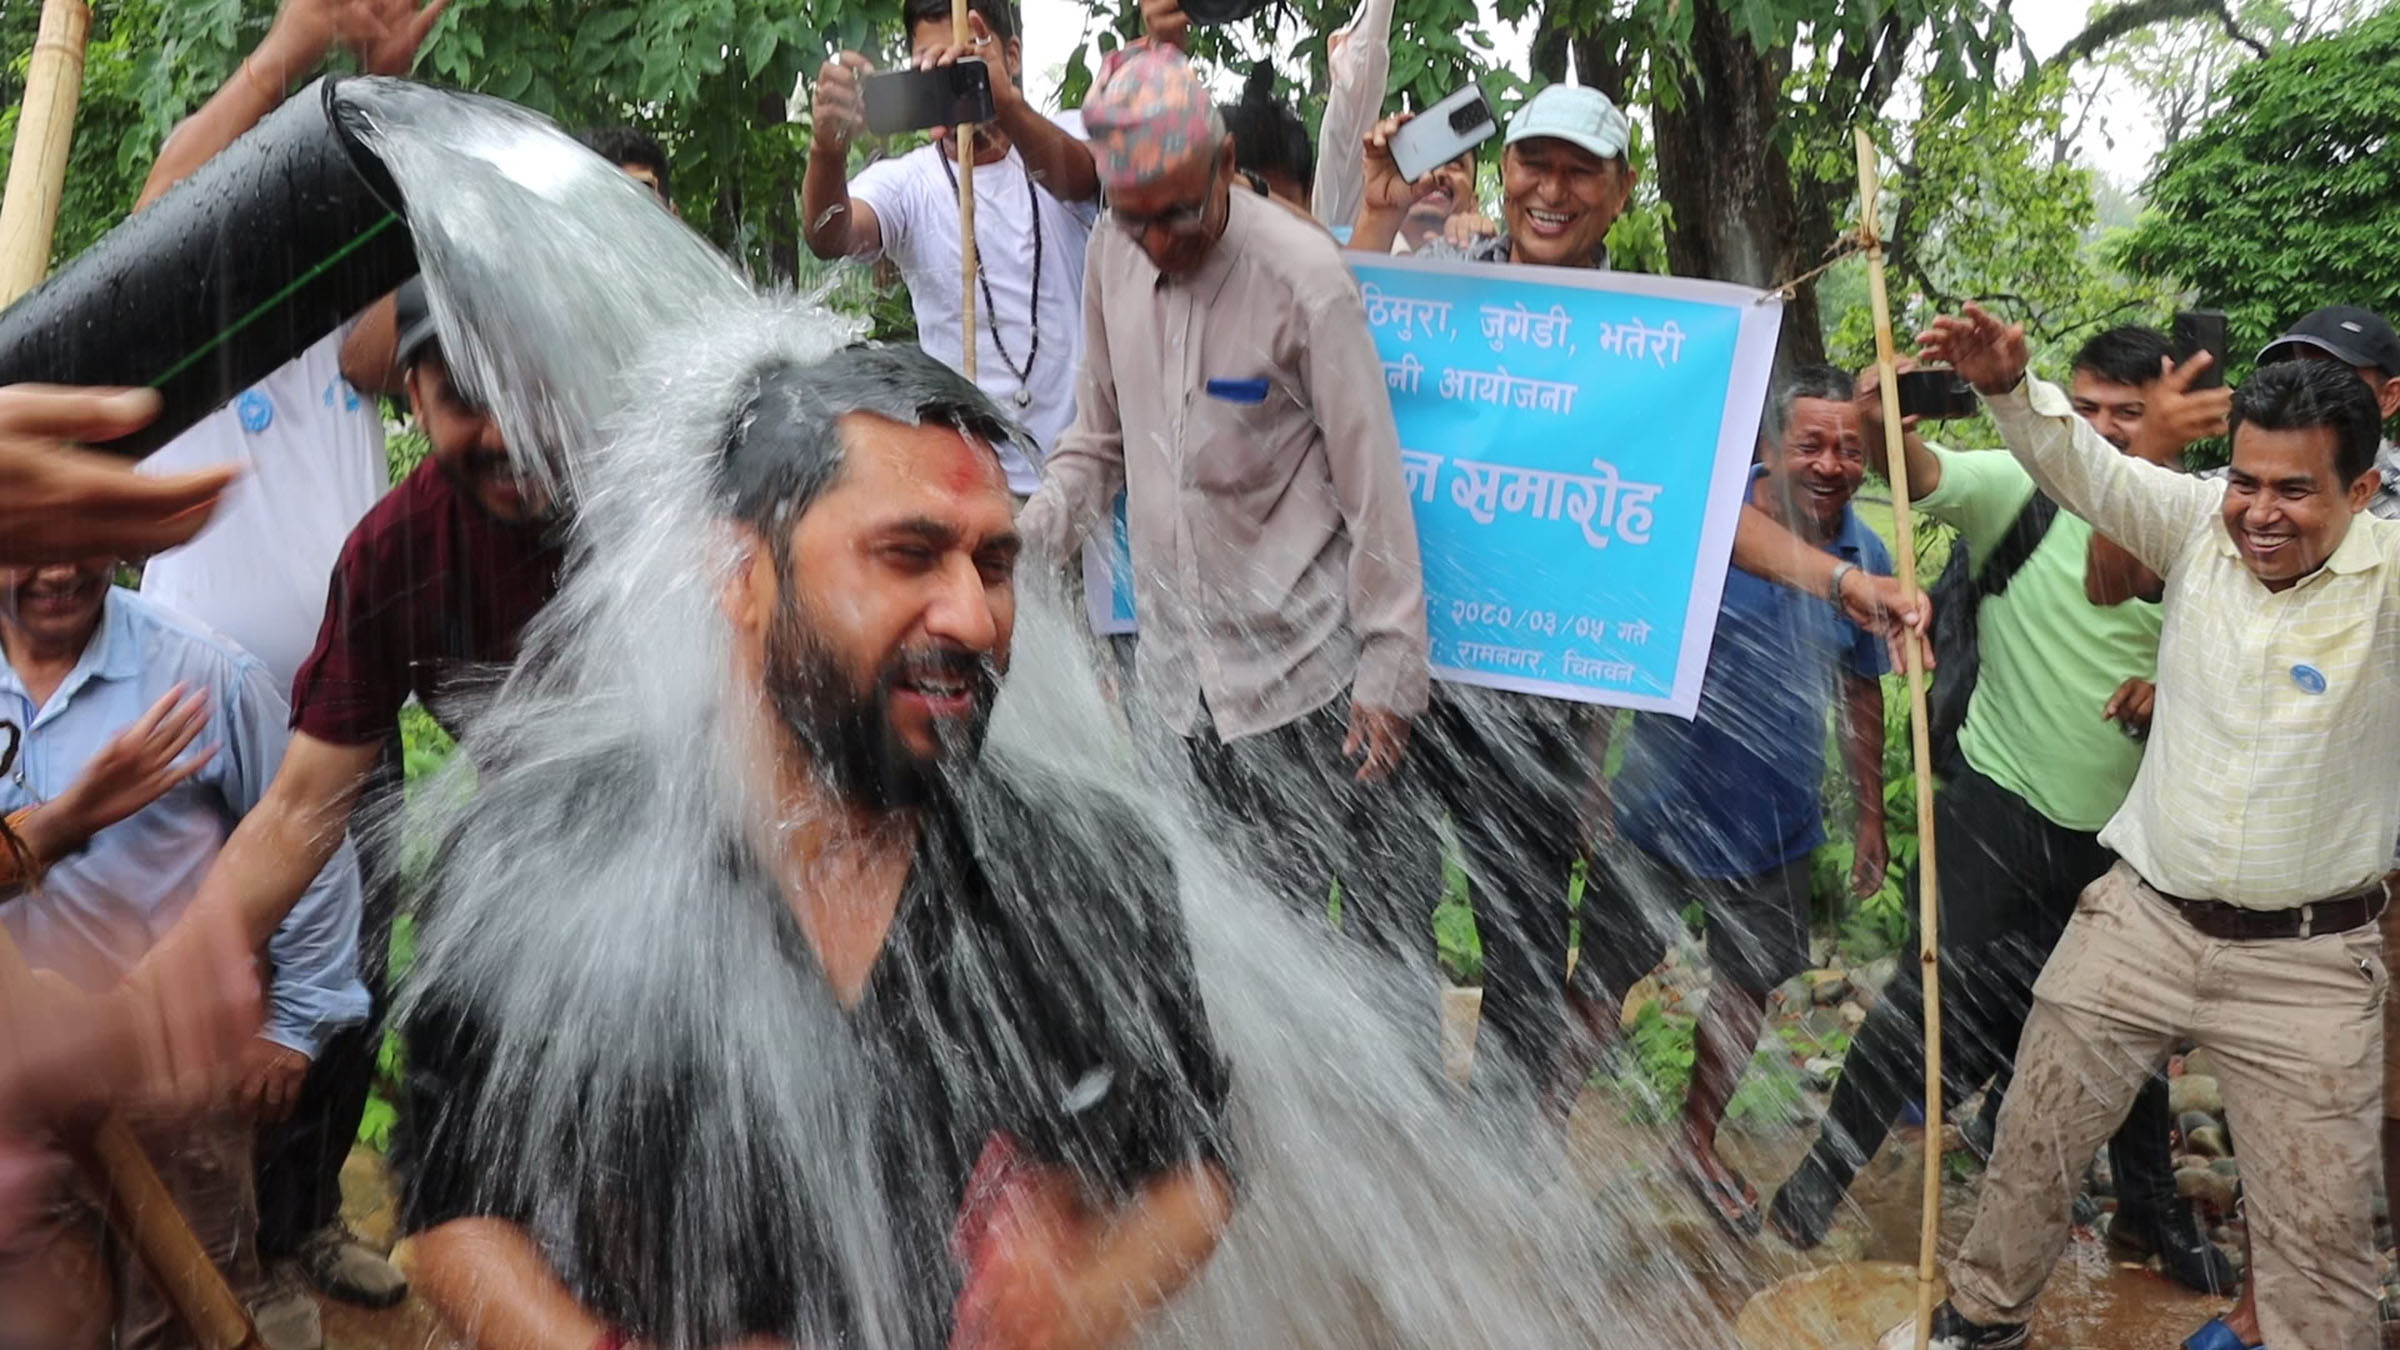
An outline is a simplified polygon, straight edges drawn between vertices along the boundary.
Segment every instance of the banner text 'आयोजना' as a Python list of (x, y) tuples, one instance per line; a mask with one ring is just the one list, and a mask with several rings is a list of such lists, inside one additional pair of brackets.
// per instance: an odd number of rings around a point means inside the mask
[[(1420, 534), (1434, 675), (1460, 683), (1689, 716), (1696, 708), (1780, 328), (1781, 304), (1738, 285), (1603, 271), (1357, 257), (1352, 262), (1396, 417), (1404, 475)], [(1113, 535), (1086, 548), (1087, 606), (1096, 631), (1119, 634), (1136, 628), (1122, 499)]]

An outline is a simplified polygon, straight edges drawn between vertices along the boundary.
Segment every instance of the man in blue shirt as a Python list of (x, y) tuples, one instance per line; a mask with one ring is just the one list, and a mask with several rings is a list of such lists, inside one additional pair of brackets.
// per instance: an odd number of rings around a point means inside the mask
[[(1629, 989), (1655, 966), (1679, 931), (1687, 905), (1703, 907), (1715, 977), (1698, 1035), (1692, 1085), (1683, 1113), (1680, 1171), (1714, 1214), (1737, 1233), (1757, 1230), (1756, 1193), (1716, 1155), (1716, 1129), (1751, 1057), (1770, 990), (1808, 966), (1809, 854), (1824, 838), (1821, 801), (1827, 714), (1839, 688), (1845, 758), (1857, 796), (1858, 826), (1851, 888), (1864, 896), (1882, 887), (1886, 865), (1882, 781), (1884, 643), (1821, 598), (1772, 583), (1738, 567), (1729, 570), (1697, 716), (1689, 722), (1660, 715), (1637, 716), (1614, 789), (1603, 789), (1601, 828), (1616, 835), (1584, 896), (1582, 954), (1569, 998), (1594, 1039), (1607, 1038)], [(1889, 574), (1889, 553), (1849, 508), (1866, 463), (1849, 374), (1810, 366), (1787, 376), (1769, 400), (1747, 502), (1838, 560), (1834, 594), (1847, 570)]]
[[(16, 767), (0, 785), (0, 811), (21, 817), (27, 835), (45, 839), (41, 885), (0, 909), (9, 934), (30, 964), (88, 990), (107, 990), (179, 918), (230, 832), (275, 776), (287, 740), (285, 704), (259, 660), (150, 600), (111, 586), (112, 560), (0, 569), (0, 716), (23, 731)], [(250, 1155), (254, 1124), (287, 1111), (307, 1067), (327, 1034), (363, 1018), (367, 999), (356, 973), (361, 900), (356, 866), (346, 843), (267, 943), (269, 1020), (246, 1054), (234, 1111), (214, 1110), (195, 1118), (136, 1122), (154, 1162), (209, 1253), (239, 1289), (256, 1283)], [(107, 1322), (71, 1305), (88, 1293), (55, 1276), (62, 1254), (99, 1238), (99, 1213), (61, 1194), (48, 1222), (0, 1251), (0, 1333), (18, 1323), (66, 1330), (24, 1343), (76, 1345), (108, 1331)], [(118, 1345), (157, 1344), (175, 1325), (164, 1301), (127, 1256), (115, 1272)], [(156, 799), (81, 839), (65, 836), (110, 814), (86, 810), (95, 777), (118, 776), (124, 759), (148, 754), (154, 765), (129, 777)], [(162, 730), (169, 748), (197, 721), (189, 755), (156, 755)]]

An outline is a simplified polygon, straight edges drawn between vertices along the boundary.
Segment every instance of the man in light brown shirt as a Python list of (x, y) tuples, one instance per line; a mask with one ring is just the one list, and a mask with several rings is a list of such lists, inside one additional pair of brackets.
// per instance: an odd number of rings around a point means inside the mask
[(1249, 855), (1262, 875), (1321, 913), (1329, 877), (1343, 882), (1345, 932), (1430, 971), (1430, 911), (1440, 876), (1431, 838), (1400, 779), (1412, 719), (1425, 709), (1428, 680), (1426, 618), (1414, 522), (1403, 481), (1397, 434), (1357, 288), (1329, 236), (1237, 184), (1233, 148), (1198, 78), (1174, 50), (1141, 43), (1106, 73), (1083, 109), (1114, 218), (1092, 235), (1085, 275), (1086, 342), (1076, 421), (1057, 443), (1019, 526), (1032, 550), (1063, 560), (1126, 489), (1135, 596), (1144, 634), (1136, 663), (1143, 707), (1185, 742), (1204, 793), (1232, 822), (1254, 827)]

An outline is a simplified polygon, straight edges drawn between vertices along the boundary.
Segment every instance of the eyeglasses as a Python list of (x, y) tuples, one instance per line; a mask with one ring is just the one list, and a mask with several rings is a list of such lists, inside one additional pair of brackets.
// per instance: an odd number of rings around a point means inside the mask
[(1222, 171), (1222, 159), (1212, 164), (1208, 186), (1199, 202), (1177, 206), (1153, 213), (1140, 214), (1123, 211), (1112, 204), (1109, 208), (1110, 216), (1126, 233), (1138, 239), (1155, 229), (1174, 235), (1191, 235), (1201, 233)]

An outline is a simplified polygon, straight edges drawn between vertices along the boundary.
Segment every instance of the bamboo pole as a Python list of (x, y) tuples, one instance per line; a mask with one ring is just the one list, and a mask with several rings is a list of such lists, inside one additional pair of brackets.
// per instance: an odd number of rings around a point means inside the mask
[[(974, 230), (975, 201), (973, 187), (975, 151), (975, 125), (964, 122), (954, 129), (958, 152), (958, 181), (962, 268), (962, 372), (971, 382), (976, 378), (979, 346), (975, 324), (979, 259)], [(954, 42), (963, 46), (972, 41), (967, 0), (952, 0)]]
[[(73, 1150), (79, 1169), (106, 1194), (110, 1222), (135, 1252), (168, 1302), (203, 1350), (255, 1350), (261, 1343), (246, 1311), (192, 1231), (124, 1118), (112, 1114)], [(6, 931), (0, 927), (0, 1004), (29, 989), (34, 975)]]
[[(1917, 1350), (1928, 1347), (1937, 1285), (1942, 1173), (1942, 1097), (1941, 1014), (1938, 951), (1938, 880), (1929, 724), (1923, 646), (1914, 640), (1904, 643), (1919, 835), (1919, 958), (1924, 998), (1926, 1132), (1918, 1280)], [(1897, 389), (1896, 353), (1877, 210), (1879, 179), (1876, 146), (1863, 127), (1855, 132), (1861, 203), (1860, 230), (1867, 254), (1888, 476), (1893, 496), (1902, 593), (1913, 598), (1920, 594), (1912, 513)]]
[(0, 307), (5, 307), (40, 281), (45, 272), (60, 202), (82, 77), (90, 14), (84, 0), (44, 0), (35, 43), (29, 60), (24, 101), (0, 210)]

